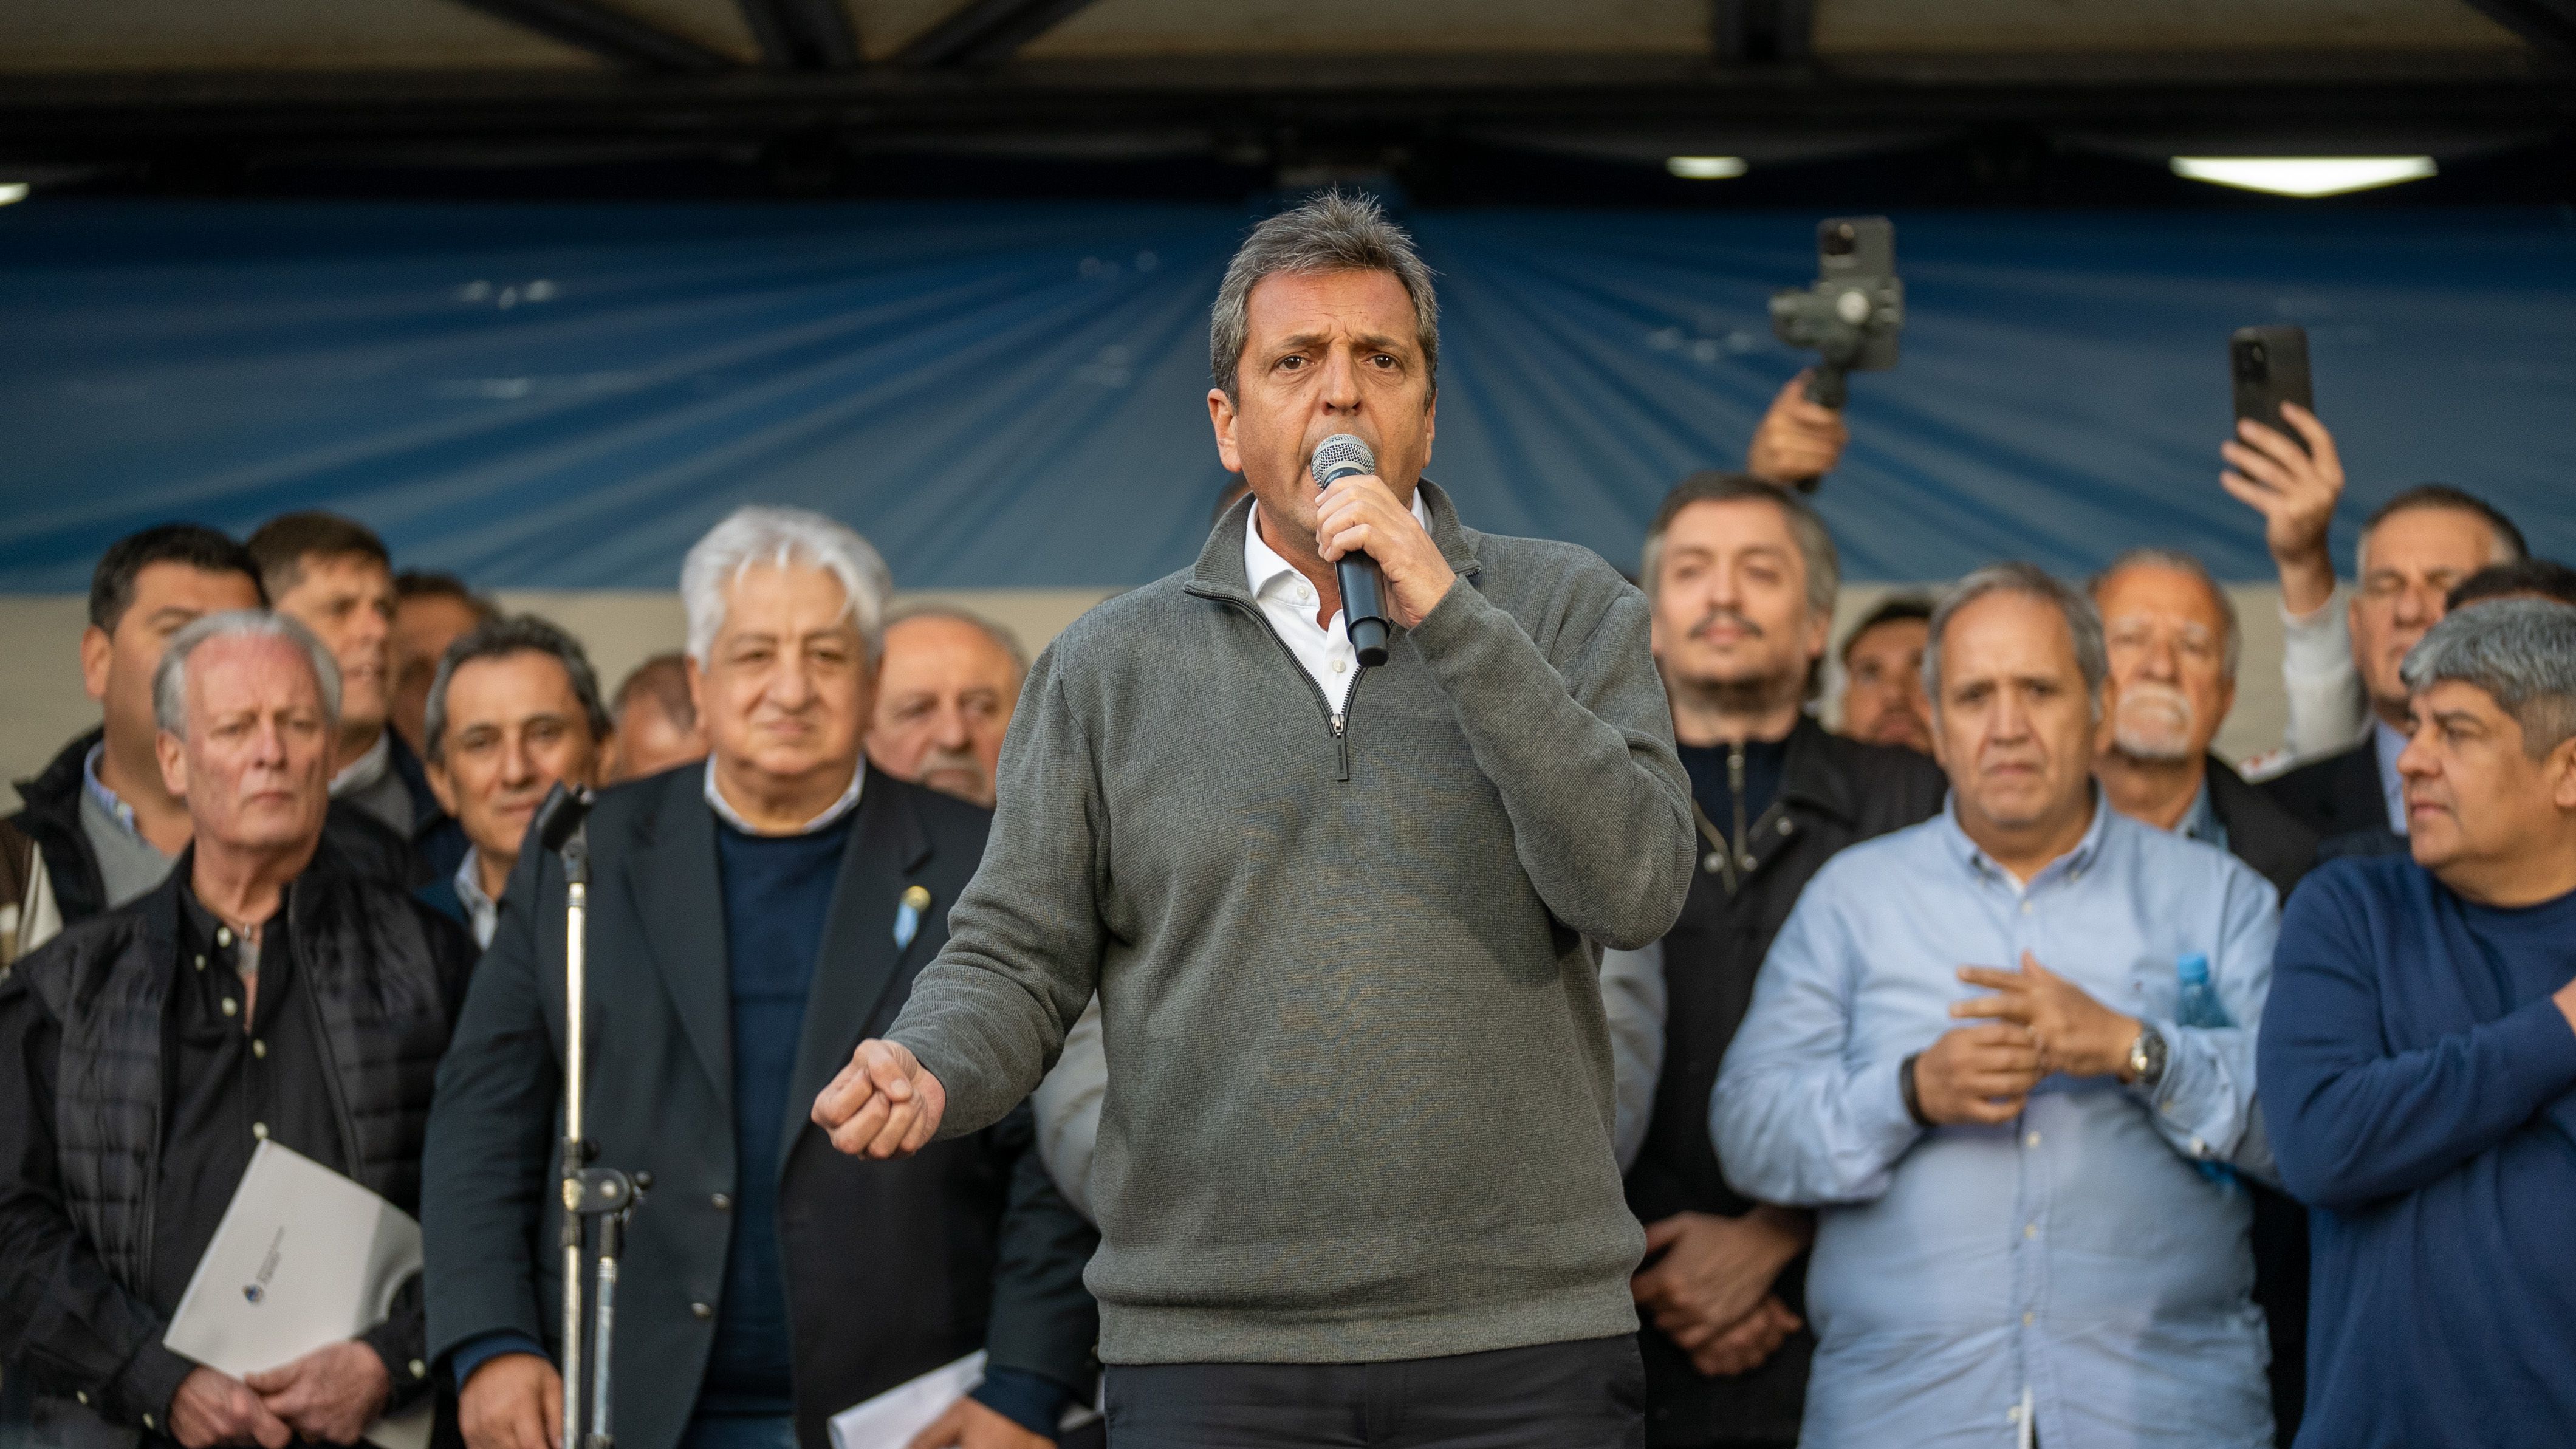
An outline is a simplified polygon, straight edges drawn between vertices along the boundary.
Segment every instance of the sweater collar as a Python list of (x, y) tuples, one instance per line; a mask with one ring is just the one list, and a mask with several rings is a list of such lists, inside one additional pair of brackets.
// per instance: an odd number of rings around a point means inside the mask
[[(1226, 599), (1249, 605), (1254, 601), (1245, 559), (1245, 537), (1255, 500), (1248, 493), (1225, 512), (1210, 535), (1199, 556), (1185, 589), (1192, 594)], [(1471, 577), (1481, 569), (1468, 532), (1460, 522), (1453, 503), (1440, 487), (1426, 477), (1417, 483), (1417, 500), (1428, 517), (1428, 530), (1452, 569), (1461, 578)]]

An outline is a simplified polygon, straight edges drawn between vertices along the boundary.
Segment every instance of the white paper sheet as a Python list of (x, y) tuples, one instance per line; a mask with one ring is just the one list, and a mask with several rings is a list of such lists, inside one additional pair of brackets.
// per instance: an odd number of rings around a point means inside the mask
[[(261, 1141), (165, 1333), (164, 1345), (185, 1358), (237, 1377), (274, 1368), (330, 1343), (348, 1340), (385, 1319), (400, 1286), (423, 1266), (422, 1237), (418, 1223), (372, 1191), (273, 1141)], [(385, 1449), (427, 1449), (434, 1405), (426, 1397), (410, 1411), (377, 1420), (365, 1437)]]
[(829, 1426), (833, 1449), (903, 1449), (915, 1435), (926, 1429), (962, 1397), (980, 1384), (986, 1359), (985, 1351), (981, 1350), (933, 1370), (831, 1417)]

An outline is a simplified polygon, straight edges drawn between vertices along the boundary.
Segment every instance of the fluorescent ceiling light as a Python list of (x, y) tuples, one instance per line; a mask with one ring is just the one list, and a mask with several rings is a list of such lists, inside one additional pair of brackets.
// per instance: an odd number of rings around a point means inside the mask
[(2268, 193), (2301, 197), (2322, 197), (2390, 185), (2433, 176), (2438, 172), (2432, 156), (2215, 157), (2172, 157), (2171, 171), (2185, 178)]
[(12, 204), (23, 200), (28, 196), (30, 189), (28, 183), (0, 183), (0, 205)]
[(1748, 166), (1743, 158), (1732, 156), (1672, 156), (1667, 158), (1666, 166), (1669, 173), (1677, 178), (1697, 180), (1731, 179), (1745, 174)]

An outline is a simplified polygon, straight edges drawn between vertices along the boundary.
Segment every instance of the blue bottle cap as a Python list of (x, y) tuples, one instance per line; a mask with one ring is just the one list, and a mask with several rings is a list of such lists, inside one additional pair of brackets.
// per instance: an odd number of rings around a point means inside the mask
[(2179, 979), (2188, 982), (2206, 982), (2209, 978), (2209, 958), (2204, 953), (2192, 953), (2182, 956), (2178, 961), (2177, 972)]

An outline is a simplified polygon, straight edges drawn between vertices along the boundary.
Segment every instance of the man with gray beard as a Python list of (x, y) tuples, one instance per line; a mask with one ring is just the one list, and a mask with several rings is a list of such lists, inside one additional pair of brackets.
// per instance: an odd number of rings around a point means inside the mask
[[(2185, 553), (2140, 548), (2122, 555), (2092, 581), (2089, 591), (2103, 619), (2111, 683), (2110, 732), (2096, 763), (2096, 777), (2115, 811), (2228, 850), (2274, 884), (2284, 901), (2316, 859), (2318, 839), (2306, 828), (2209, 750), (2232, 704), (2242, 636), (2233, 603), (2200, 561)], [(2309, 1238), (2304, 1208), (2249, 1178), (2254, 1200), (2255, 1300), (2265, 1311), (2271, 1339), (2270, 1382), (2279, 1443), (2295, 1438), (2304, 1398)]]

